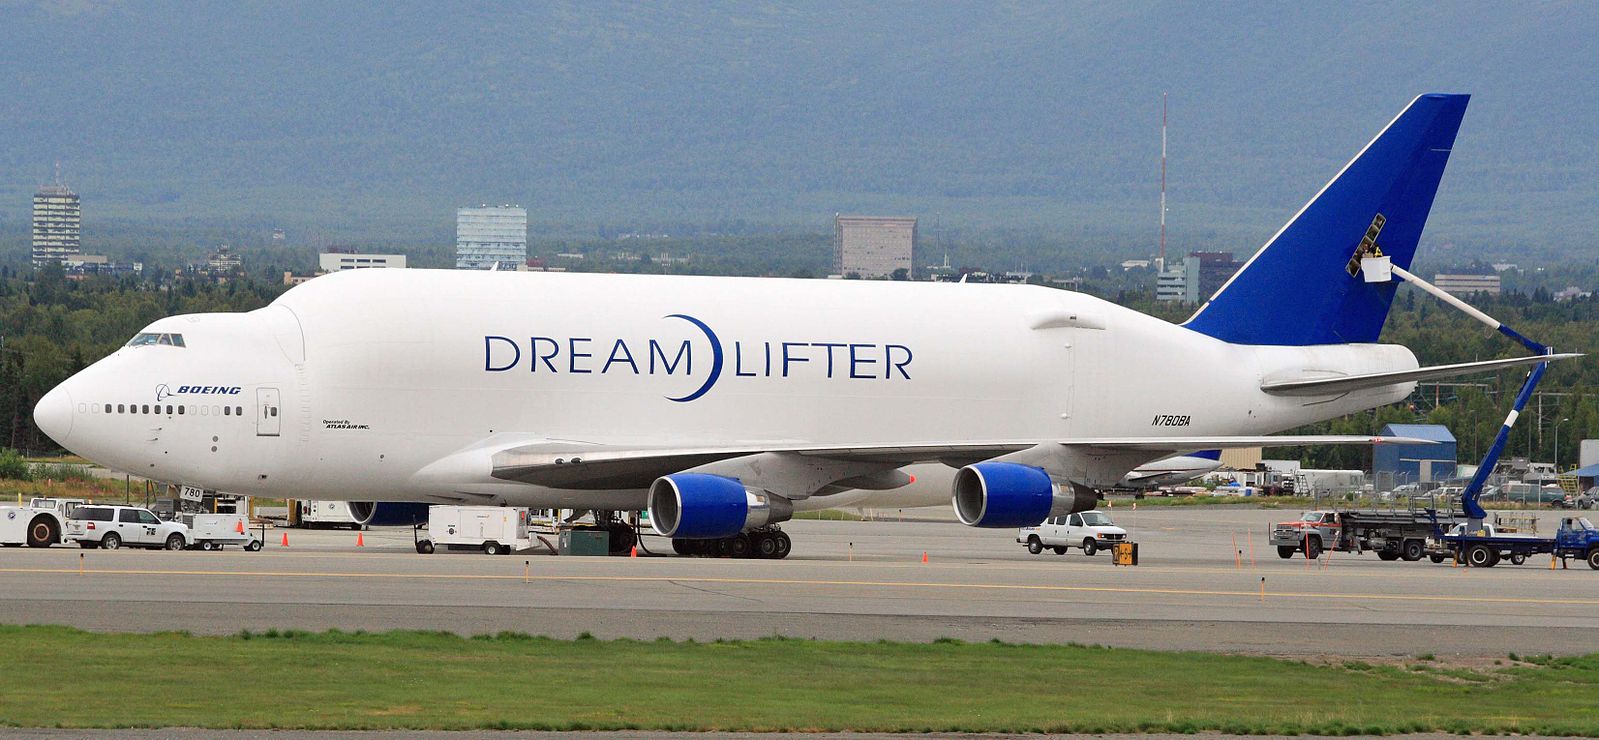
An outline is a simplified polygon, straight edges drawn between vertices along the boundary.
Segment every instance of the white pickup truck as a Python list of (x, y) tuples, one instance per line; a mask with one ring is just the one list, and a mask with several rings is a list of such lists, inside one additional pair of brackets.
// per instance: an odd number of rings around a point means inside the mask
[(1031, 554), (1039, 554), (1046, 548), (1052, 548), (1056, 554), (1065, 554), (1070, 547), (1079, 547), (1086, 556), (1093, 556), (1101, 549), (1108, 549), (1113, 545), (1127, 540), (1127, 531), (1117, 525), (1103, 512), (1095, 510), (1046, 519), (1043, 523), (1034, 527), (1024, 527), (1018, 530), (1017, 542), (1024, 543)]

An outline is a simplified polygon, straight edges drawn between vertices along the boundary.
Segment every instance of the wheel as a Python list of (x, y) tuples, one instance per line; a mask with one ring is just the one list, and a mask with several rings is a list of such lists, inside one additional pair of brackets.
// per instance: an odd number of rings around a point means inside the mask
[(1511, 555), (1510, 560), (1511, 564), (1518, 566), (1522, 565), (1526, 562), (1527, 556), (1526, 554), (1517, 552)]
[(1435, 554), (1428, 556), (1432, 563), (1436, 564), (1440, 564), (1445, 561), (1445, 556)]
[(780, 531), (775, 533), (774, 537), (777, 547), (774, 557), (779, 560), (785, 558), (790, 554), (792, 547), (792, 543), (790, 537), (784, 532)]
[(1305, 552), (1307, 559), (1317, 559), (1322, 551), (1322, 543), (1320, 537), (1311, 537), (1307, 542)]
[(687, 555), (691, 554), (691, 551), (687, 541), (682, 538), (672, 538), (672, 546), (675, 553), (679, 555)]
[(763, 533), (755, 536), (753, 544), (756, 557), (766, 559), (772, 558), (776, 555), (777, 547), (776, 538), (769, 534)]
[(244, 549), (249, 552), (261, 551), (263, 544), (260, 540), (252, 540), (244, 546)]
[(181, 550), (185, 548), (186, 544), (184, 536), (178, 533), (173, 533), (165, 540), (165, 550)]
[(1083, 555), (1091, 557), (1097, 553), (1098, 549), (1097, 543), (1091, 538), (1085, 538), (1082, 544)]
[(55, 521), (47, 515), (41, 515), (34, 518), (30, 523), (28, 530), (27, 543), (28, 547), (48, 547), (59, 540), (59, 534)]
[(114, 532), (109, 532), (103, 536), (100, 545), (101, 549), (114, 550), (120, 548), (122, 543), (119, 535)]
[(198, 545), (199, 549), (203, 551), (211, 551), (216, 549), (213, 543), (209, 541), (201, 541)]
[(502, 547), (499, 543), (492, 541), (488, 541), (483, 544), (483, 551), (489, 555), (499, 555), (502, 551)]
[(1065, 555), (1069, 548), (1062, 546), (1056, 546), (1052, 548), (1055, 554), (1060, 555)]
[(1385, 551), (1380, 551), (1377, 553), (1380, 560), (1385, 561), (1394, 561), (1400, 559), (1400, 553)]
[(753, 551), (753, 546), (750, 537), (746, 534), (740, 534), (731, 538), (730, 555), (735, 558), (746, 558), (750, 557)]
[(432, 554), (435, 550), (434, 543), (428, 539), (423, 539), (416, 542), (415, 547), (416, 551), (420, 554)]
[(713, 557), (728, 557), (732, 555), (732, 542), (734, 538), (720, 538), (713, 541), (715, 544), (714, 549), (708, 549), (707, 554)]
[(1413, 562), (1421, 560), (1425, 554), (1425, 548), (1424, 543), (1420, 540), (1413, 539), (1405, 541), (1402, 547), (1401, 555), (1402, 559), (1408, 562)]
[(1026, 548), (1030, 554), (1037, 555), (1041, 553), (1044, 548), (1040, 540), (1036, 535), (1032, 535), (1027, 539)]
[(1599, 570), (1599, 547), (1596, 547), (1589, 550), (1586, 560), (1591, 569)]
[(1292, 546), (1285, 546), (1277, 546), (1277, 553), (1281, 559), (1291, 559), (1297, 553), (1298, 549)]
[(613, 527), (608, 530), (608, 545), (610, 554), (624, 555), (629, 553), (631, 549), (636, 545), (637, 539), (634, 533), (631, 529), (620, 527)]
[(1472, 567), (1491, 567), (1496, 559), (1496, 553), (1490, 548), (1485, 545), (1473, 545), (1466, 551), (1465, 556), (1466, 563)]

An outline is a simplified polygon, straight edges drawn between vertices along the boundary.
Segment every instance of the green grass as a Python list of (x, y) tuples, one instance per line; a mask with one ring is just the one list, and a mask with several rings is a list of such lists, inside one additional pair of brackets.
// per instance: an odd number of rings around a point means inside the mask
[(1439, 664), (1374, 664), (1356, 661), (1322, 665), (1268, 658), (1063, 646), (1030, 646), (941, 640), (930, 644), (826, 642), (782, 639), (705, 643), (544, 639), (513, 634), (471, 639), (444, 633), (276, 633), (207, 638), (181, 634), (95, 634), (62, 627), (0, 627), (0, 651), (10, 665), (0, 672), (0, 724), (14, 726), (365, 729), (581, 729), (962, 732), (1187, 732), (1373, 734), (1427, 731), (1599, 735), (1599, 656), (1513, 660), (1506, 666), (1475, 670)]
[[(1118, 496), (1111, 499), (1116, 509), (1126, 508), (1130, 510), (1133, 503), (1141, 507), (1234, 506), (1242, 506), (1265, 509), (1292, 509), (1296, 510), (1308, 508), (1314, 504), (1314, 499), (1307, 497), (1221, 496), (1199, 495), (1185, 496), (1150, 496), (1143, 499), (1135, 499), (1129, 496)], [(1099, 508), (1103, 509), (1107, 506), (1102, 502)]]
[(792, 518), (798, 520), (850, 521), (861, 521), (862, 517), (857, 514), (835, 509), (826, 509), (814, 511), (796, 512)]

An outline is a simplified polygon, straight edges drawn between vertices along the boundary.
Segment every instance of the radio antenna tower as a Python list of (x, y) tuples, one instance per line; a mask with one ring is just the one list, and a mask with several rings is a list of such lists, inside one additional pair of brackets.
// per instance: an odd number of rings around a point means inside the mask
[(1162, 98), (1161, 160), (1160, 224), (1159, 253), (1156, 264), (1158, 274), (1165, 271), (1166, 257), (1166, 211), (1167, 147), (1167, 93), (1163, 91)]

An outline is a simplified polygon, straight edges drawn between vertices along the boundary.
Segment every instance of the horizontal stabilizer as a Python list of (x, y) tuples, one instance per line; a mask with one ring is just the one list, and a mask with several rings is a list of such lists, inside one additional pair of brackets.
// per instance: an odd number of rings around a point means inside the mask
[(1489, 372), (1519, 365), (1578, 357), (1582, 354), (1569, 353), (1565, 354), (1543, 355), (1445, 365), (1398, 371), (1347, 376), (1334, 376), (1265, 382), (1261, 387), (1264, 392), (1284, 396), (1321, 396), (1345, 393), (1357, 390), (1390, 386), (1402, 383)]

